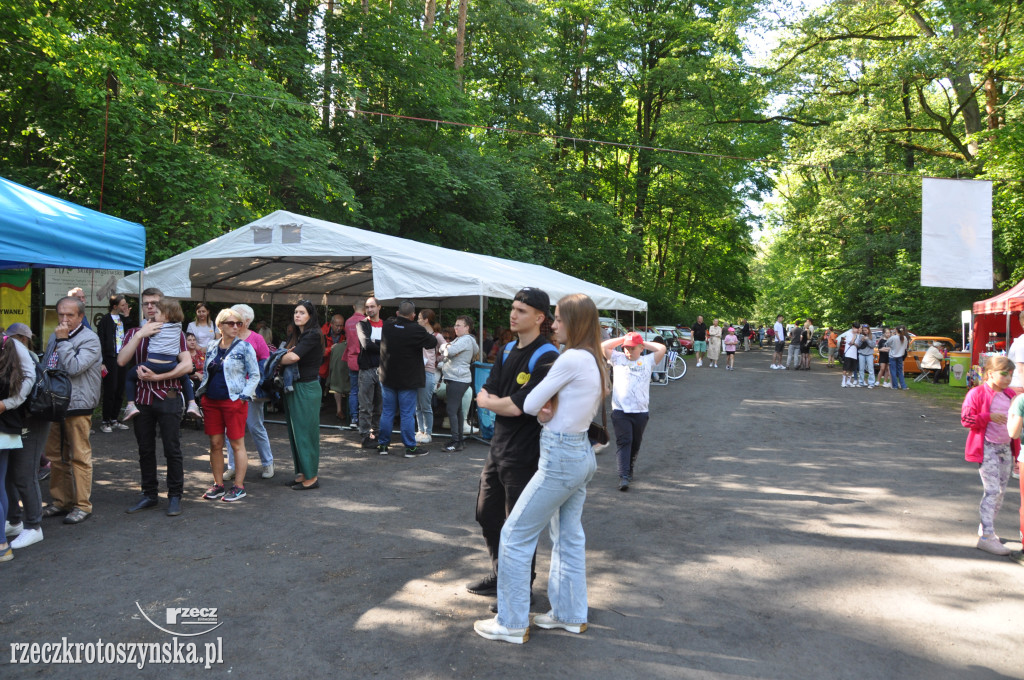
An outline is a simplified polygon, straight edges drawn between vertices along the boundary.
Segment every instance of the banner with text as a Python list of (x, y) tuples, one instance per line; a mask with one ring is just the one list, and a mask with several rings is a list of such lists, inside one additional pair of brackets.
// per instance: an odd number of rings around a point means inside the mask
[(30, 324), (31, 288), (31, 269), (20, 269), (0, 270), (0, 326), (6, 328), (10, 325), (17, 322)]

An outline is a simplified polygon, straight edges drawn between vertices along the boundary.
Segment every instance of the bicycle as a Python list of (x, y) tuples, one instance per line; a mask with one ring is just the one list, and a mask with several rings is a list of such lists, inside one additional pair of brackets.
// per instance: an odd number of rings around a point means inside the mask
[(680, 379), (686, 374), (687, 366), (685, 360), (679, 353), (674, 350), (669, 350), (663, 360), (664, 363), (655, 370), (652, 375), (652, 380), (661, 385), (667, 385), (670, 380), (673, 381)]

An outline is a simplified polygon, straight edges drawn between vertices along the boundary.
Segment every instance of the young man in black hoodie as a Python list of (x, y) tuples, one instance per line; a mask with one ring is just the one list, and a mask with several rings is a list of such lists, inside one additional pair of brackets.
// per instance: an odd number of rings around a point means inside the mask
[(510, 314), (510, 329), (518, 335), (518, 340), (498, 349), (497, 356), (488, 378), (477, 397), (477, 405), (496, 413), (494, 432), (479, 484), (476, 513), (491, 561), (491, 571), (479, 581), (467, 585), (467, 591), (482, 596), (495, 596), (497, 591), (497, 566), (501, 528), (523, 490), (537, 470), (540, 452), (539, 441), (541, 426), (535, 417), (521, 412), (526, 397), (545, 376), (558, 355), (558, 350), (540, 331), (551, 307), (548, 293), (536, 288), (524, 288), (515, 295)]
[(409, 301), (403, 301), (399, 306), (395, 317), (387, 319), (383, 324), (380, 351), (380, 379), (383, 403), (378, 436), (378, 452), (383, 455), (387, 454), (392, 431), (396, 407), (399, 412), (401, 434), (405, 449), (405, 458), (411, 458), (429, 453), (423, 445), (417, 446), (415, 439), (416, 426), (415, 417), (418, 390), (426, 385), (422, 350), (436, 348), (437, 339), (415, 320), (415, 305)]

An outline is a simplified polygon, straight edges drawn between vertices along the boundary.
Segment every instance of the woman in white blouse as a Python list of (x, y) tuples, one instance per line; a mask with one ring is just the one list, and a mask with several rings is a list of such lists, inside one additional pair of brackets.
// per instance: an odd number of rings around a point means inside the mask
[(607, 370), (602, 355), (598, 310), (589, 296), (574, 293), (559, 300), (552, 329), (557, 341), (566, 347), (546, 376), (525, 399), (524, 412), (538, 415), (544, 426), (541, 434), (539, 467), (504, 524), (501, 534), (498, 563), (498, 612), (495, 618), (477, 621), (474, 628), (484, 638), (521, 644), (529, 638), (530, 614), (531, 564), (541, 531), (548, 525), (552, 548), (548, 595), (552, 608), (547, 614), (537, 614), (532, 621), (539, 627), (581, 633), (586, 630), (588, 609), (585, 567), (585, 539), (581, 520), (587, 485), (596, 470), (596, 459), (587, 435), (590, 424), (607, 390)]
[(211, 342), (219, 336), (218, 330), (210, 316), (210, 311), (205, 302), (199, 302), (196, 308), (196, 320), (189, 323), (186, 331), (192, 333), (196, 338), (198, 347), (205, 350)]

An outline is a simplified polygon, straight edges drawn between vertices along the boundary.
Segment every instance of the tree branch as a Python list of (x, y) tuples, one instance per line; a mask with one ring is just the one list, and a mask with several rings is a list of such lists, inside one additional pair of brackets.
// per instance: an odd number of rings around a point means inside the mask
[(915, 150), (925, 154), (937, 157), (965, 161), (971, 160), (969, 157), (962, 153), (953, 152), (940, 150), (900, 140), (889, 140), (890, 143), (901, 147)]
[(800, 125), (810, 127), (826, 126), (831, 125), (831, 121), (817, 119), (807, 120), (802, 120), (789, 116), (777, 115), (761, 119), (738, 119), (716, 120), (714, 124), (765, 124), (779, 121), (790, 122)]

